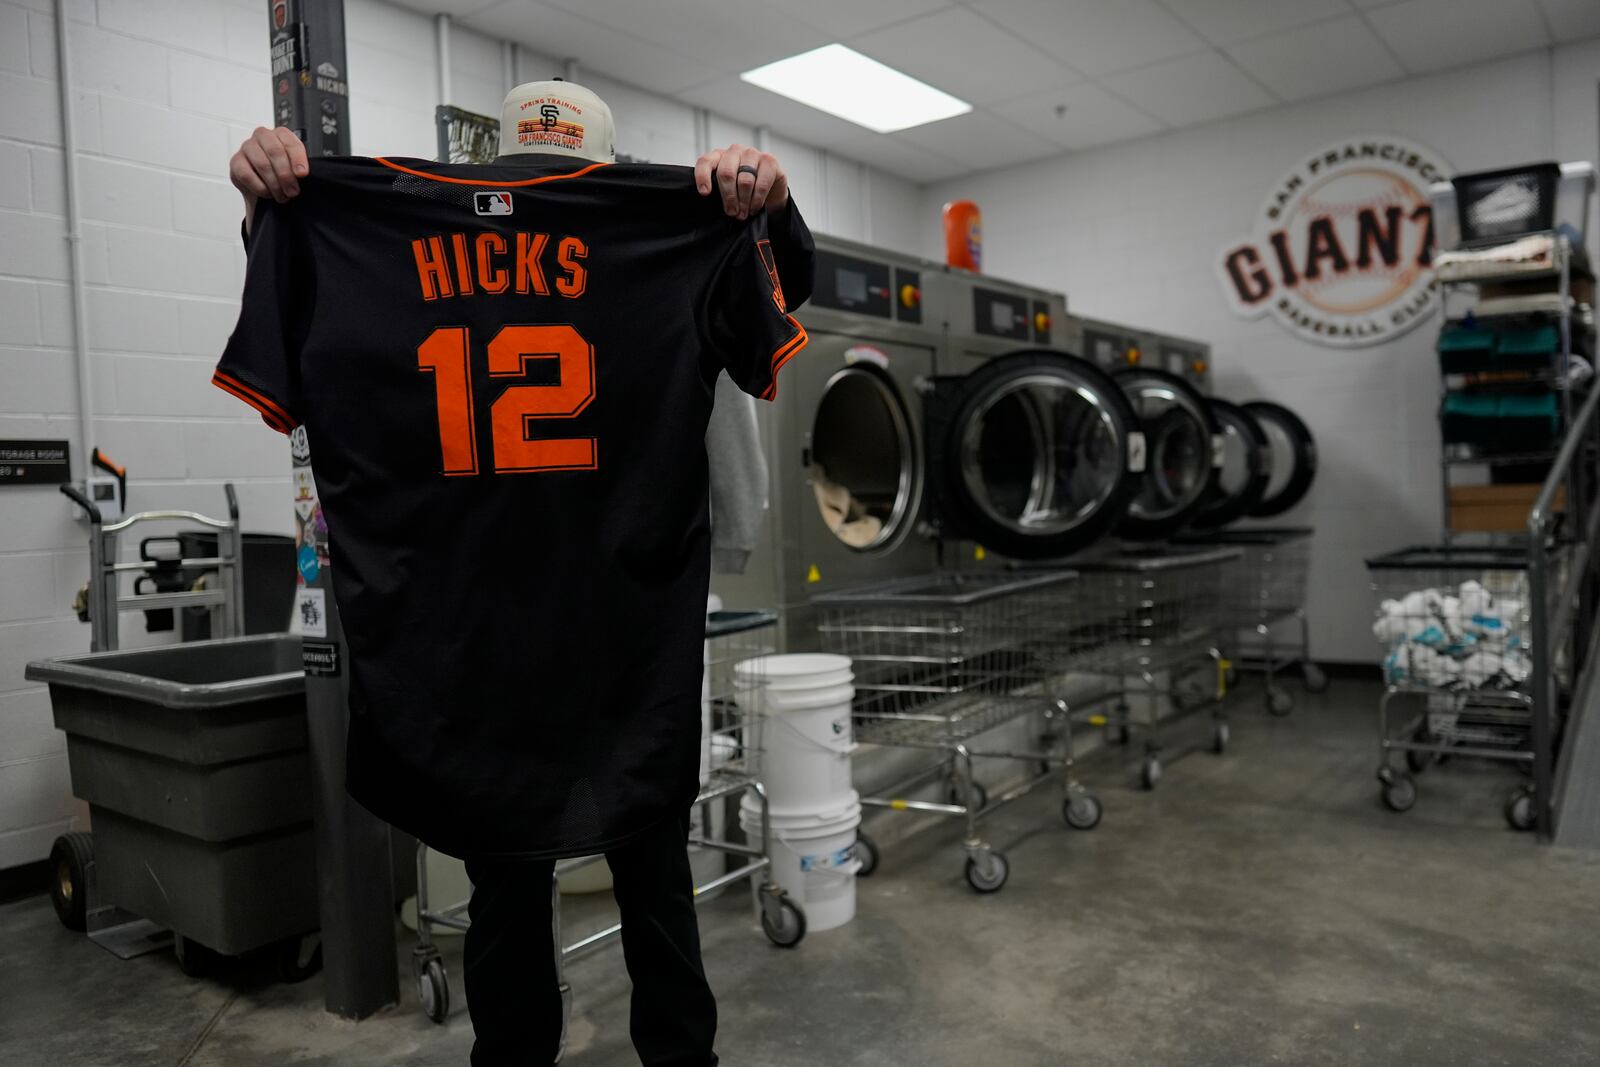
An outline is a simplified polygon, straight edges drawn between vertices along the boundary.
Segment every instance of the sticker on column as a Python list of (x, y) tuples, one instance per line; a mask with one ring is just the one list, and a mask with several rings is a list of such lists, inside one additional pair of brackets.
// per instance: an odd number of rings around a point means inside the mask
[(1145, 434), (1139, 431), (1129, 433), (1128, 444), (1128, 470), (1133, 473), (1142, 473), (1146, 470), (1147, 459)]
[(320, 638), (327, 638), (326, 590), (311, 588), (299, 588), (298, 593), (298, 615), (301, 625), (301, 631), (304, 636)]
[(289, 435), (292, 459), (295, 466), (303, 466), (310, 464), (310, 451), (306, 428), (302, 425), (294, 428)]
[(1212, 439), (1213, 467), (1221, 469), (1225, 466), (1225, 434), (1213, 434)]

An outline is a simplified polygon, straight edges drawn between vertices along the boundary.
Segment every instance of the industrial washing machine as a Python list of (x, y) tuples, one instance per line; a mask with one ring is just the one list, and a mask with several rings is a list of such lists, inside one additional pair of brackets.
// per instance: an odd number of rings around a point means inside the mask
[(924, 518), (925, 483), (921, 390), (934, 374), (943, 334), (943, 317), (929, 311), (925, 285), (936, 264), (837, 239), (818, 237), (816, 284), (810, 301), (796, 313), (810, 335), (808, 346), (783, 368), (776, 403), (760, 406), (764, 448), (771, 474), (768, 521), (743, 576), (718, 576), (714, 586), (727, 603), (781, 606), (781, 647), (791, 650), (815, 647), (815, 628), (808, 602), (811, 595), (880, 579), (925, 574), (938, 568), (937, 548)]
[(819, 238), (816, 283), (812, 298), (797, 314), (810, 335), (809, 345), (783, 371), (777, 403), (763, 410), (764, 437), (772, 481), (769, 523), (744, 576), (718, 579), (716, 589), (728, 603), (776, 604), (784, 608), (783, 648), (806, 649), (815, 642), (811, 597), (868, 582), (996, 561), (996, 557), (1053, 558), (1077, 552), (1113, 529), (1136, 492), (1142, 471), (1143, 439), (1132, 405), (1107, 373), (1058, 349), (1067, 319), (1064, 296), (837, 239)]

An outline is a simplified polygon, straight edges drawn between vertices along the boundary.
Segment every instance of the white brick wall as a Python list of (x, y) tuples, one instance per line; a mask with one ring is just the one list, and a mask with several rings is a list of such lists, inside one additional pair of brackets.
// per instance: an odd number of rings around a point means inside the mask
[[(1213, 344), (1217, 392), (1233, 399), (1268, 397), (1291, 405), (1309, 422), (1319, 442), (1321, 473), (1309, 500), (1283, 521), (1315, 524), (1317, 533), (1310, 593), (1314, 648), (1326, 659), (1374, 662), (1365, 555), (1439, 537), (1441, 506), (1438, 468), (1436, 318), (1383, 347), (1351, 351), (1322, 348), (1293, 338), (1269, 318), (1247, 322), (1228, 313), (1212, 265), (1224, 244), (1247, 234), (1268, 186), (1304, 152), (1345, 135), (1392, 132), (1427, 144), (1462, 171), (1544, 159), (1595, 159), (1600, 40), (1590, 41), (1056, 158), (1005, 171), (932, 185), (925, 190), (920, 217), (931, 218), (946, 200), (970, 196), (984, 209), (985, 267), (995, 273), (1065, 290), (1072, 311), (1206, 339)], [(939, 233), (924, 227), (923, 255), (942, 255)], [(1591, 213), (1591, 244), (1600, 226)]]
[[(209, 385), (209, 372), (234, 324), (244, 264), (236, 235), (241, 206), (225, 175), (228, 156), (254, 126), (271, 121), (266, 55), (267, 9), (263, 0), (71, 0), (69, 13), (96, 443), (129, 469), (132, 506), (220, 512), (223, 480), (236, 482), (247, 529), (289, 532), (287, 461), (283, 441), (246, 408)], [(53, 0), (0, 0), (0, 366), (0, 437), (70, 438), (77, 434), (54, 19)], [(85, 531), (52, 487), (0, 489), (0, 869), (44, 857), (54, 836), (75, 823), (61, 739), (51, 724), (47, 695), (21, 677), (27, 660), (87, 650), (87, 629), (69, 615), (70, 597), (86, 576)], [(437, 61), (433, 20), (376, 0), (346, 0), (353, 151), (433, 157)], [(584, 76), (610, 103), (617, 117), (619, 151), (660, 162), (690, 163), (696, 154), (694, 110), (585, 69)], [(855, 203), (866, 171), (834, 158), (824, 187), (821, 153), (805, 145), (774, 140), (793, 172), (797, 199), (816, 227), (864, 238), (867, 225)], [(501, 42), (457, 27), (452, 34), (452, 103), (494, 115), (505, 90)], [(887, 220), (876, 227), (879, 242), (916, 248), (915, 186), (877, 174), (872, 191)], [(521, 49), (519, 74), (527, 80), (561, 73), (558, 61)], [(754, 141), (752, 129), (713, 116), (712, 141)], [(163, 640), (130, 616), (124, 623), (124, 645)]]

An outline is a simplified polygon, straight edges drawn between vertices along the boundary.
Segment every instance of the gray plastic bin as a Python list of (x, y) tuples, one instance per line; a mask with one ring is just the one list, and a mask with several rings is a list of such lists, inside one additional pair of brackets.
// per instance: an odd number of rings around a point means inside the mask
[(105, 900), (219, 952), (238, 955), (318, 928), (315, 854), (311, 823), (306, 717), (300, 637), (278, 634), (197, 642), (142, 650), (104, 652), (29, 663), (25, 677), (49, 684), (55, 724), (66, 733), (73, 792), (91, 806), (99, 895)]

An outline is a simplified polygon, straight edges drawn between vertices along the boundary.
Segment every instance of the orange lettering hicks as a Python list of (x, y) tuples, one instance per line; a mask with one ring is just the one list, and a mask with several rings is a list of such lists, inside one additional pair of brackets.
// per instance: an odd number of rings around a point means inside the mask
[(530, 290), (540, 296), (551, 295), (542, 267), (539, 262), (548, 240), (548, 234), (538, 233), (531, 234), (519, 232), (516, 236), (517, 246), (515, 267), (516, 293), (527, 294)]
[(561, 267), (569, 273), (567, 277), (559, 278), (556, 283), (557, 290), (563, 297), (574, 298), (581, 297), (586, 290), (587, 278), (587, 269), (577, 261), (588, 257), (589, 249), (579, 237), (569, 236), (562, 239), (559, 245), (557, 259)]
[(587, 289), (588, 269), (582, 262), (590, 252), (583, 239), (570, 235), (553, 242), (549, 233), (480, 231), (421, 237), (410, 242), (418, 274), (421, 297), (427, 301), (478, 294), (497, 295), (513, 291), (520, 295), (552, 296), (550, 274), (556, 272), (554, 292), (565, 298), (580, 298)]

